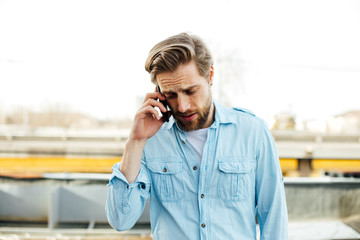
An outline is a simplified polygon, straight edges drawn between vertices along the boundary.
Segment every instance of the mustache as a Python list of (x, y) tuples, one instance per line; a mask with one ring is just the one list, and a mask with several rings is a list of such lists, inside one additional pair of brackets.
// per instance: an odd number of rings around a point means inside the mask
[(181, 113), (181, 112), (176, 111), (176, 112), (173, 113), (173, 114), (181, 117), (188, 116), (195, 114), (197, 112), (191, 112), (193, 111), (189, 112), (191, 111)]

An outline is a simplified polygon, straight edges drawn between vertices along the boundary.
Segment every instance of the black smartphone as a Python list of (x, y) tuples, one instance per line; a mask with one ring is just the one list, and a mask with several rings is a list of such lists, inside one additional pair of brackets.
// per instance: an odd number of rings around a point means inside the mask
[[(167, 112), (163, 112), (161, 111), (162, 114), (165, 121), (168, 122), (171, 115), (171, 111), (169, 107), (167, 102), (165, 101), (158, 100), (164, 105), (164, 106), (167, 110)], [(157, 85), (157, 90), (160, 94), (161, 92), (159, 85)]]

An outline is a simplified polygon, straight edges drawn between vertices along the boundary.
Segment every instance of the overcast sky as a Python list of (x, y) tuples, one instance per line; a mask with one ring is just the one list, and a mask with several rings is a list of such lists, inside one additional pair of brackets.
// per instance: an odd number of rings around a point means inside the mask
[(136, 110), (136, 102), (154, 88), (144, 68), (144, 63), (148, 53), (153, 45), (167, 37), (182, 32), (190, 32), (200, 36), (207, 42), (215, 58), (215, 71), (214, 96), (226, 104), (250, 109), (265, 119), (281, 111), (293, 111), (299, 119), (323, 118), (355, 109), (360, 110), (360, 1), (240, 1), (236, 0), (220, 1), (152, 1), (146, 0), (128, 1), (78, 0), (0, 0), (0, 111), (10, 110), (17, 106), (24, 106), (37, 110), (57, 102), (69, 105), (73, 109), (101, 118), (118, 117), (132, 117)]

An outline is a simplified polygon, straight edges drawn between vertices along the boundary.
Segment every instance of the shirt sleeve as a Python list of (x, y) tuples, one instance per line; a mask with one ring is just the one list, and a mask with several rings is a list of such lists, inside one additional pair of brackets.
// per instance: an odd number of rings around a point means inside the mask
[(140, 171), (135, 181), (129, 184), (125, 177), (119, 169), (120, 162), (114, 165), (112, 169), (113, 171), (108, 184), (108, 192), (105, 209), (106, 214), (109, 224), (118, 231), (128, 230), (132, 228), (141, 215), (144, 209), (146, 200), (149, 196), (150, 192), (150, 183), (146, 167), (142, 162)]
[(257, 158), (256, 181), (256, 191), (257, 215), (259, 223), (261, 240), (284, 240), (288, 239), (288, 219), (284, 185), (278, 155), (273, 138), (270, 131), (267, 126), (263, 122), (263, 128), (259, 137)]

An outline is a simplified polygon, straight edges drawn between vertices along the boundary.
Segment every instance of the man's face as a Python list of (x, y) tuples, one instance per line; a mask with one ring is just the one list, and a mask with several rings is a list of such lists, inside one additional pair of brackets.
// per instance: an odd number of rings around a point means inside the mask
[(212, 101), (210, 86), (212, 82), (213, 74), (213, 68), (209, 69), (210, 73), (208, 79), (200, 75), (196, 65), (193, 61), (188, 63), (180, 65), (174, 72), (166, 72), (157, 74), (157, 80), (162, 92), (166, 99), (173, 113), (175, 120), (180, 128), (185, 131), (190, 131), (208, 127), (213, 123), (214, 112), (214, 108)]

